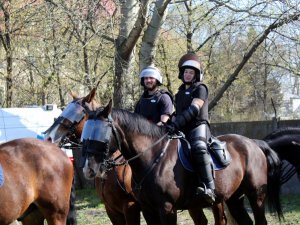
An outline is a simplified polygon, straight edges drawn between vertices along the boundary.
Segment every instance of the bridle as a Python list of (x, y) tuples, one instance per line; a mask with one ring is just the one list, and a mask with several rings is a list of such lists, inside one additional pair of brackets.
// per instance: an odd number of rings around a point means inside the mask
[[(101, 163), (103, 168), (109, 169), (116, 166), (115, 159), (109, 159), (109, 153), (111, 152), (110, 147), (110, 141), (112, 134), (116, 140), (117, 144), (117, 148), (113, 152), (114, 152), (118, 149), (121, 150), (121, 143), (120, 136), (113, 122), (111, 115), (109, 115), (107, 119), (101, 120), (97, 118), (101, 110), (97, 109), (96, 111), (89, 111), (89, 115), (88, 119), (85, 123), (82, 134), (81, 139), (82, 144), (83, 142), (82, 152), (85, 159), (89, 155), (93, 155), (101, 157), (105, 160)], [(104, 149), (104, 151), (99, 151), (98, 148)]]
[[(101, 112), (97, 110), (90, 114), (89, 118), (85, 123), (81, 139), (83, 144), (83, 151), (86, 156), (90, 154), (95, 156), (102, 157), (103, 161), (102, 166), (108, 170), (114, 167), (124, 165), (128, 165), (131, 161), (135, 160), (140, 157), (155, 146), (165, 139), (168, 135), (168, 133), (165, 134), (156, 141), (150, 146), (145, 149), (138, 154), (130, 158), (119, 163), (114, 159), (110, 158), (110, 153), (114, 153), (116, 150), (120, 150), (122, 153), (120, 135), (117, 129), (114, 124), (114, 121), (110, 114), (104, 120), (100, 120), (98, 117)], [(169, 138), (160, 153), (153, 160), (150, 167), (146, 170), (145, 174), (139, 182), (135, 182), (134, 179), (136, 189), (140, 190), (142, 185), (145, 179), (150, 173), (162, 158), (165, 154), (168, 146), (171, 139)], [(112, 137), (117, 141), (117, 147), (113, 151), (110, 149), (110, 145)], [(105, 150), (103, 152), (99, 151), (100, 148)]]
[(54, 128), (58, 126), (62, 126), (68, 130), (68, 131), (64, 137), (63, 136), (60, 145), (62, 146), (66, 143), (70, 143), (73, 145), (77, 145), (75, 146), (80, 147), (80, 141), (78, 141), (78, 143), (71, 141), (69, 137), (68, 137), (70, 134), (75, 136), (76, 139), (75, 132), (76, 126), (83, 120), (86, 114), (86, 110), (87, 110), (86, 106), (82, 105), (78, 100), (75, 100), (70, 103), (66, 107), (61, 114), (55, 121), (52, 125), (52, 126), (47, 129), (44, 133), (47, 133), (54, 129)]

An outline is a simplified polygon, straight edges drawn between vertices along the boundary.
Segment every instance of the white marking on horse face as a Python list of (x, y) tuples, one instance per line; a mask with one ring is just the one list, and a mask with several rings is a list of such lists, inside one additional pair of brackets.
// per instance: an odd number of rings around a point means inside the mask
[(60, 132), (62, 131), (58, 129), (59, 127), (59, 125), (55, 126), (49, 133), (46, 133), (44, 139), (47, 140), (48, 140), (57, 145), (59, 144), (62, 138), (63, 137), (68, 133), (66, 132)]
[(88, 179), (92, 179), (96, 177), (99, 172), (100, 166), (100, 164), (96, 162), (93, 156), (88, 156), (85, 162), (85, 164), (83, 170), (83, 172), (84, 176)]

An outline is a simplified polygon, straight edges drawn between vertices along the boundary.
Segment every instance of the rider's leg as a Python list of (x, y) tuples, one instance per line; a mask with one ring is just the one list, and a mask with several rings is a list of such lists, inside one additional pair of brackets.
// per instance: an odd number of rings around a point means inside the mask
[(207, 124), (203, 124), (192, 130), (189, 134), (189, 139), (191, 144), (192, 152), (192, 157), (193, 165), (197, 175), (198, 185), (197, 189), (197, 193), (205, 198), (209, 203), (213, 203), (215, 200), (215, 196), (214, 191), (215, 187), (214, 180), (212, 163), (211, 158), (207, 150)]

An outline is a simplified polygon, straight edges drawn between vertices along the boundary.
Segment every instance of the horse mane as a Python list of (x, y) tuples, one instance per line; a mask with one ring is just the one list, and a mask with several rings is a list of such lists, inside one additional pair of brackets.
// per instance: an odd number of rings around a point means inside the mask
[(281, 128), (274, 131), (266, 136), (263, 140), (268, 140), (277, 138), (284, 135), (287, 135), (300, 134), (300, 128), (298, 127), (284, 127), (286, 128)]
[(112, 112), (112, 117), (116, 119), (117, 119), (120, 124), (124, 125), (125, 131), (126, 132), (134, 132), (153, 137), (160, 137), (164, 135), (166, 131), (165, 130), (165, 129), (149, 121), (145, 118), (139, 114), (133, 113), (126, 110), (120, 109), (113, 109)]

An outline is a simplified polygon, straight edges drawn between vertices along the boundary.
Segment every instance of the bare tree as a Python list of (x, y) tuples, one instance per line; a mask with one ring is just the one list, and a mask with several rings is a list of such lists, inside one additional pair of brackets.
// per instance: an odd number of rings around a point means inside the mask
[(0, 8), (3, 13), (4, 17), (4, 27), (0, 28), (0, 38), (6, 54), (6, 74), (5, 78), (6, 84), (6, 90), (5, 105), (6, 107), (10, 107), (12, 106), (13, 94), (13, 83), (12, 72), (13, 54), (11, 36), (12, 31), (11, 22), (11, 17), (10, 12), (11, 8), (10, 1), (1, 1), (0, 4)]

